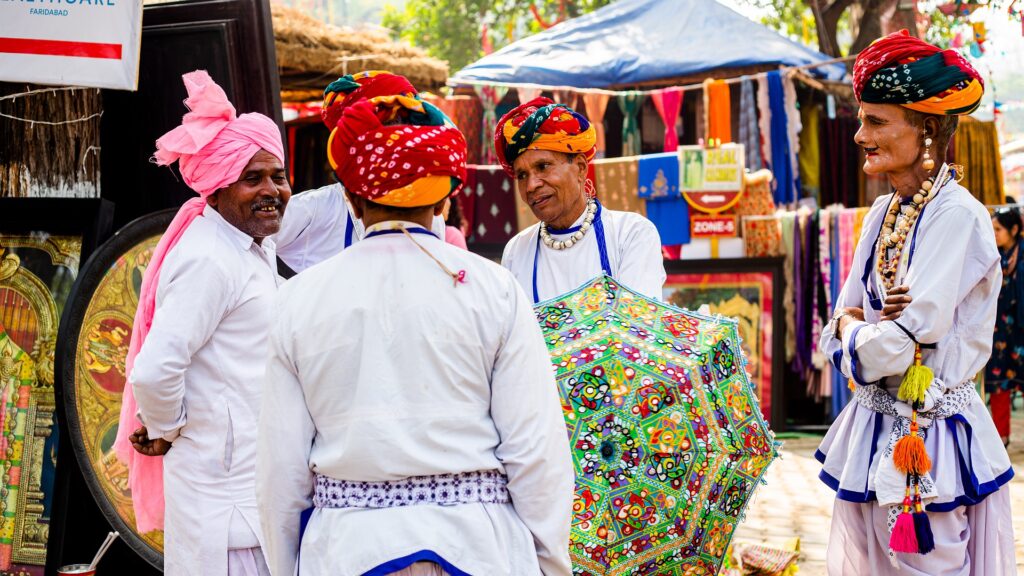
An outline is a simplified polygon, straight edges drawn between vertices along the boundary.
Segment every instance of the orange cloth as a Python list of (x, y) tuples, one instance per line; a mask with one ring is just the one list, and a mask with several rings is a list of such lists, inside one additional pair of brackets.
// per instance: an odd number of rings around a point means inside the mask
[(706, 138), (717, 140), (719, 144), (732, 142), (731, 121), (731, 102), (729, 85), (723, 80), (706, 79), (704, 83), (704, 94), (706, 115)]

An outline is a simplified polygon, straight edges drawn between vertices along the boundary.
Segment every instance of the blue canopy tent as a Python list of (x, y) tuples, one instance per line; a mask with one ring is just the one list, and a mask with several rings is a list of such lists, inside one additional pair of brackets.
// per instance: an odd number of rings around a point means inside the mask
[[(538, 34), (519, 40), (457, 72), (448, 82), (452, 85), (481, 84), (528, 84), (553, 87), (604, 88), (658, 84), (728, 69), (745, 70), (807, 65), (829, 60), (828, 56), (792, 41), (713, 0), (621, 0), (594, 12), (562, 23)], [(845, 74), (844, 66), (832, 64), (814, 68), (808, 71), (821, 78), (839, 81)]]

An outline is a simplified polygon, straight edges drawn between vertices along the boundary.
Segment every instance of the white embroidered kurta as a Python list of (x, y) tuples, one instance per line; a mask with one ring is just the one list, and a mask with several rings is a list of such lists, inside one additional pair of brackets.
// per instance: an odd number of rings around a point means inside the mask
[[(327, 186), (293, 195), (287, 205), (280, 230), (274, 237), (277, 254), (296, 274), (341, 252), (346, 246), (346, 236), (352, 245), (364, 237), (364, 227), (361, 220), (355, 218), (345, 196), (343, 187), (339, 182)], [(435, 216), (431, 231), (444, 237), (445, 224), (442, 218)]]
[(259, 524), (255, 496), (256, 427), (277, 278), (272, 241), (264, 240), (262, 247), (207, 206), (202, 216), (194, 220), (165, 259), (159, 279), (153, 325), (137, 357), (131, 376), (141, 418), (152, 437), (161, 437), (174, 442), (164, 458), (165, 510), (165, 575), (216, 576), (227, 574), (228, 549), (259, 547)]
[[(971, 381), (981, 371), (990, 355), (1001, 273), (989, 212), (962, 187), (951, 181), (928, 203), (908, 237), (896, 285), (908, 284), (912, 301), (896, 322), (878, 322), (882, 311), (874, 309), (861, 277), (869, 266), (868, 285), (879, 303), (886, 297), (872, 250), (891, 195), (877, 199), (866, 218), (851, 270), (835, 307), (862, 307), (867, 321), (848, 324), (841, 341), (835, 339), (833, 322), (824, 329), (820, 346), (843, 374), (861, 386), (884, 379), (884, 386), (894, 397), (903, 375), (913, 361), (915, 345), (908, 332), (922, 344), (936, 344), (936, 349), (922, 349), (922, 360), (949, 389)], [(928, 504), (928, 511), (943, 512), (979, 502), (1011, 479), (1014, 472), (982, 399), (972, 392), (974, 397), (958, 417), (938, 421), (928, 429), (925, 444), (933, 462), (932, 473), (938, 497)], [(846, 502), (876, 501), (875, 475), (894, 420), (852, 401), (841, 413), (822, 442), (817, 457), (823, 464), (821, 478)]]
[(465, 573), (493, 576), (570, 575), (568, 544), (574, 480), (567, 435), (549, 357), (529, 301), (507, 270), (427, 234), (414, 234), (415, 240), (453, 271), (465, 270), (465, 283), (458, 285), (403, 234), (373, 236), (288, 281), (279, 292), (260, 428), (258, 495), (271, 569), (275, 575), (293, 575), (299, 546), (300, 513), (311, 506), (314, 473), (349, 481), (393, 481), (411, 477), (493, 470), (507, 474), (512, 504), (415, 505), (388, 509), (316, 509), (301, 541), (301, 575), (357, 576), (386, 562), (430, 549)]
[[(532, 301), (534, 294), (534, 279), (536, 270), (537, 302), (548, 300), (574, 290), (601, 273), (602, 267), (596, 231), (592, 226), (583, 239), (570, 248), (560, 251), (549, 248), (541, 242), (538, 255), (539, 223), (526, 228), (509, 241), (503, 253), (502, 265), (511, 271)], [(602, 206), (601, 211), (611, 275), (624, 285), (651, 298), (663, 300), (663, 287), (666, 279), (660, 237), (654, 224), (639, 214), (609, 210)], [(567, 240), (570, 235), (551, 234), (555, 240)], [(580, 226), (585, 216), (585, 211), (572, 226)]]

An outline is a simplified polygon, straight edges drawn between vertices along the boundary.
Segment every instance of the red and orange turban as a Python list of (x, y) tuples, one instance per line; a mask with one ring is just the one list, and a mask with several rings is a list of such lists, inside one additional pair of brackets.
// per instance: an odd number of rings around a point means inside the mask
[(984, 91), (984, 85), (980, 74), (966, 59), (954, 50), (944, 50), (909, 35), (906, 29), (875, 41), (858, 56), (854, 66), (854, 89), (857, 99), (862, 102), (900, 105), (920, 112), (939, 115), (968, 115), (979, 107)]
[[(415, 97), (403, 96), (383, 96), (359, 101), (345, 108), (328, 142), (328, 156), (330, 163), (347, 191), (379, 204), (410, 208), (433, 205), (460, 189), (466, 178), (466, 142), (464, 136), (439, 109)], [(392, 123), (396, 120), (409, 123)]]
[(513, 175), (512, 165), (517, 157), (527, 150), (546, 150), (571, 154), (584, 154), (588, 161), (592, 159), (596, 152), (596, 131), (587, 118), (564, 105), (555, 103), (548, 98), (540, 97), (519, 106), (505, 114), (498, 122), (494, 136), (495, 149), (502, 166), (508, 174)]
[(416, 95), (417, 91), (405, 77), (384, 71), (365, 71), (340, 77), (325, 88), (321, 113), (322, 119), (329, 130), (334, 130), (345, 108), (364, 98), (372, 98), (382, 96), (400, 95), (411, 96)]

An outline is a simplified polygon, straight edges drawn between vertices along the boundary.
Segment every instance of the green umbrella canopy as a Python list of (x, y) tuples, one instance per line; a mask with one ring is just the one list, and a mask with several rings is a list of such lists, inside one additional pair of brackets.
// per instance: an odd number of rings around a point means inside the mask
[(658, 574), (694, 576), (717, 573), (747, 502), (778, 450), (772, 433), (762, 417), (747, 373), (735, 319), (708, 317), (654, 301), (602, 276), (563, 296), (534, 307), (554, 366), (575, 465), (576, 483), (571, 536), (571, 554), (576, 575)]

